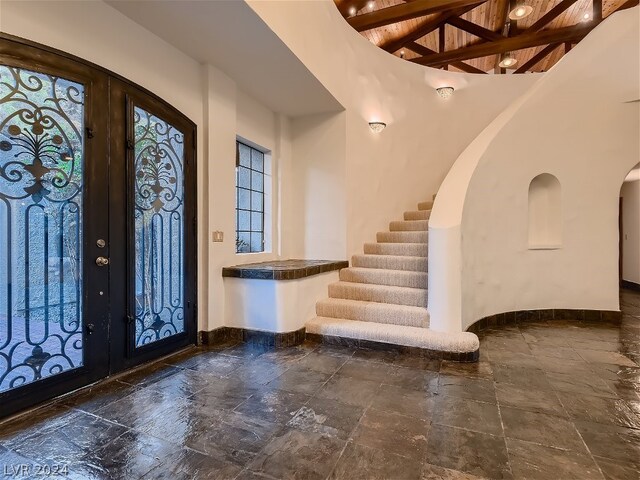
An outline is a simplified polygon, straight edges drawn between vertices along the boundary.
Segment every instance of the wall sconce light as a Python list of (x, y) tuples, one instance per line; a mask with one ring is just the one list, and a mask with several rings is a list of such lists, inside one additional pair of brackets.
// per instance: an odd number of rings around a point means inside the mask
[(386, 126), (386, 124), (382, 122), (369, 122), (370, 129), (375, 133), (380, 133)]
[(445, 86), (447, 87), (442, 87), (436, 88), (437, 93), (443, 98), (446, 99), (452, 96), (454, 92), (454, 88), (449, 86)]

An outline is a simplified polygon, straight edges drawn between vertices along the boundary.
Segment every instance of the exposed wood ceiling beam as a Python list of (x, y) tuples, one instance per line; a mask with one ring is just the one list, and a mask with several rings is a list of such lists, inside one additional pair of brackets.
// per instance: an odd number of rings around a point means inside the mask
[(549, 55), (549, 54), (562, 44), (560, 43), (555, 43), (549, 45), (543, 49), (522, 65), (514, 71), (515, 74), (524, 73), (529, 70), (534, 66), (540, 61)]
[[(435, 51), (415, 42), (411, 42), (405, 47), (420, 55), (428, 55), (436, 53)], [(468, 73), (487, 74), (484, 71), (466, 63), (462, 62), (452, 62), (451, 65), (459, 69)]]
[(404, 3), (348, 18), (347, 20), (350, 25), (359, 32), (411, 19), (444, 11), (472, 5), (476, 5), (484, 2), (481, 0), (415, 0), (415, 1)]
[(498, 54), (552, 43), (569, 42), (578, 42), (585, 36), (597, 25), (594, 21), (588, 24), (578, 25), (551, 30), (542, 31), (535, 33), (522, 34), (514, 37), (505, 38), (494, 42), (489, 42), (461, 48), (440, 54), (440, 53), (415, 58), (409, 61), (427, 66), (438, 67), (447, 63)]
[(447, 19), (466, 13), (487, 0), (484, 0), (480, 2), (463, 8), (442, 12), (437, 14), (426, 20), (414, 30), (397, 38), (393, 39), (379, 45), (383, 49), (388, 52), (392, 53), (412, 42), (430, 33), (446, 23)]
[(547, 25), (554, 20), (576, 2), (578, 0), (563, 0), (559, 3), (540, 18), (524, 31), (523, 33), (531, 33), (539, 31)]
[(638, 0), (629, 0), (625, 3), (620, 7), (615, 11), (619, 11), (637, 6), (639, 5), (640, 1)]
[(481, 26), (466, 20), (460, 17), (452, 17), (447, 20), (447, 23), (457, 28), (465, 31), (475, 36), (485, 40), (491, 41), (495, 41), (504, 38), (501, 34), (485, 28)]
[(593, 20), (598, 23), (602, 21), (603, 17), (602, 4), (602, 0), (593, 0)]

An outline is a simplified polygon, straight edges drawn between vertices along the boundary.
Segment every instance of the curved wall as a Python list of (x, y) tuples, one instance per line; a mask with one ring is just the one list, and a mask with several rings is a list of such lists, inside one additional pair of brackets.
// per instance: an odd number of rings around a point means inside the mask
[[(522, 98), (508, 109), (471, 144), (456, 163), (442, 186), (430, 222), (430, 241), (443, 251), (430, 250), (431, 261), (438, 254), (435, 269), (430, 265), (430, 286), (448, 282), (448, 291), (434, 292), (430, 299), (432, 322), (441, 330), (460, 330), (483, 317), (507, 311), (537, 309), (573, 309), (618, 310), (618, 196), (624, 177), (640, 158), (638, 86), (640, 78), (638, 32), (638, 7), (614, 15), (598, 27)], [(543, 172), (555, 175), (562, 186), (562, 246), (557, 249), (530, 250), (528, 239), (528, 191), (531, 181)]]
[[(334, 255), (350, 255), (361, 251), (363, 242), (374, 241), (376, 231), (385, 230), (390, 220), (398, 219), (404, 210), (414, 210), (418, 201), (429, 200), (438, 189), (448, 170), (461, 152), (495, 116), (533, 84), (541, 75), (470, 75), (426, 68), (404, 61), (377, 48), (361, 36), (346, 23), (331, 0), (308, 2), (271, 1), (267, 2), (250, 0), (249, 4), (256, 12), (345, 108), (346, 119), (342, 136), (347, 139), (342, 159), (332, 156), (332, 161), (344, 167), (333, 169), (335, 183), (343, 185), (347, 211), (346, 226), (346, 246), (341, 245)], [(436, 94), (435, 87), (452, 84), (457, 90), (451, 99), (443, 100)], [(310, 216), (321, 218), (323, 205), (309, 202), (304, 207)], [(379, 134), (372, 133), (367, 125), (373, 119), (387, 123), (387, 128)], [(300, 255), (314, 255), (315, 248), (302, 248)], [(319, 224), (319, 229), (332, 230), (331, 222)]]

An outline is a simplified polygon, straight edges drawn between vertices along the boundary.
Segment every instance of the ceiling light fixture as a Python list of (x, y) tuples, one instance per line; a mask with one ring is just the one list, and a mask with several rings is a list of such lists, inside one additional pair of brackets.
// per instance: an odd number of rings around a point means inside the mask
[(499, 67), (504, 68), (514, 68), (517, 63), (517, 59), (511, 57), (510, 53), (506, 53), (502, 59), (499, 64)]
[(403, 51), (402, 49), (400, 52), (400, 58), (404, 59), (405, 53), (404, 49)]
[(369, 1), (368, 3), (368, 7), (370, 10), (374, 10), (373, 9), (375, 5), (376, 4), (372, 1)]
[(446, 99), (452, 96), (454, 92), (454, 88), (449, 86), (435, 88), (440, 97), (444, 99)]
[(348, 12), (350, 16), (354, 16), (355, 15), (357, 11), (355, 6), (351, 6), (348, 11)]
[(521, 3), (514, 8), (509, 14), (509, 18), (513, 20), (518, 20), (526, 17), (530, 15), (533, 11), (533, 7), (528, 5), (524, 5), (524, 3)]
[(584, 20), (582, 21), (586, 21), (590, 20), (591, 16), (590, 13), (585, 13), (582, 18)]
[(373, 133), (380, 133), (386, 126), (386, 124), (382, 122), (376, 121), (374, 122), (369, 122), (369, 126)]

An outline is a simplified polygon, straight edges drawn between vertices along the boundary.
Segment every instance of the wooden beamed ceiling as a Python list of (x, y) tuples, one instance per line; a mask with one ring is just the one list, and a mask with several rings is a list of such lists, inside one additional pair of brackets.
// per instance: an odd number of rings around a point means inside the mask
[[(618, 10), (638, 5), (639, 0), (334, 0), (340, 12), (349, 24), (370, 41), (386, 51), (412, 62), (427, 66), (471, 73), (518, 73), (546, 71), (606, 17)], [(516, 21), (508, 19), (509, 11), (521, 4), (533, 6), (532, 14)], [(518, 61), (514, 69), (508, 71), (497, 66), (507, 52)]]

